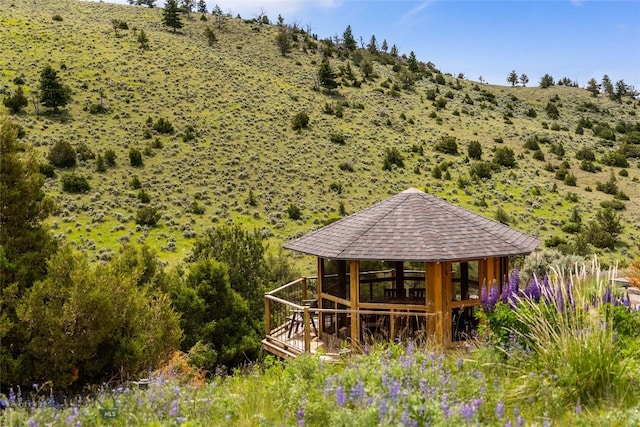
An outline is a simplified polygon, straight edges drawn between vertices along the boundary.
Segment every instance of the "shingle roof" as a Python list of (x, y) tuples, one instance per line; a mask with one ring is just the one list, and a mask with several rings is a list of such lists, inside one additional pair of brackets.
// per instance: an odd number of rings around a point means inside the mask
[(466, 260), (490, 257), (519, 255), (531, 253), (540, 243), (538, 239), (433, 196), (412, 188), (286, 244), (285, 248), (329, 259), (354, 260), (417, 261), (443, 261)]

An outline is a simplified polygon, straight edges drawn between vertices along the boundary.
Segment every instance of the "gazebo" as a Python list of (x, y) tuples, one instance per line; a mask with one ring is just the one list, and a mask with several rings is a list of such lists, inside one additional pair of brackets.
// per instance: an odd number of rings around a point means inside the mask
[(356, 347), (369, 340), (392, 340), (407, 337), (428, 339), (447, 347), (471, 337), (477, 326), (475, 314), (480, 306), (481, 289), (495, 282), (500, 285), (506, 281), (510, 257), (529, 254), (539, 245), (538, 239), (416, 189), (411, 188), (363, 210), (285, 244), (284, 248), (317, 257), (317, 277), (302, 278), (265, 294), (265, 338), (262, 346), (268, 351), (287, 358), (321, 349), (326, 352), (347, 346)]

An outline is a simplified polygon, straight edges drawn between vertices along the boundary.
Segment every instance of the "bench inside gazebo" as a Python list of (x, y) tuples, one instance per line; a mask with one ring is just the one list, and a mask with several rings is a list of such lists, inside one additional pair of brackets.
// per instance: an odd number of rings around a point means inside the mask
[(472, 337), (477, 329), (476, 312), (480, 307), (481, 287), (504, 283), (508, 273), (509, 257), (530, 254), (539, 243), (538, 239), (416, 189), (409, 189), (361, 211), (288, 243), (283, 247), (317, 257), (317, 276), (301, 278), (265, 294), (265, 338), (262, 343), (265, 350), (283, 357), (293, 357), (306, 352), (322, 352), (329, 355), (356, 348), (373, 341), (407, 339), (425, 340), (446, 347)]

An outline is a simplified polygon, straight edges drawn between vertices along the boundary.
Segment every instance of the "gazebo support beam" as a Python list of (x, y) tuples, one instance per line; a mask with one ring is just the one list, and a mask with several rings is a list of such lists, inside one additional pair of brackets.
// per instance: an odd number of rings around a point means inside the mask
[[(359, 310), (359, 260), (352, 260), (350, 263), (350, 292), (351, 310)], [(352, 345), (354, 349), (359, 345), (360, 337), (360, 323), (359, 314), (352, 312), (351, 317), (351, 335)]]

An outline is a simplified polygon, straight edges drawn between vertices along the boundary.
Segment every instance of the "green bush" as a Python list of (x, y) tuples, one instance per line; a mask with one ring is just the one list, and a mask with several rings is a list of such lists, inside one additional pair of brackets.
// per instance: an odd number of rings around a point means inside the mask
[(624, 168), (629, 167), (629, 163), (625, 155), (618, 151), (609, 152), (602, 156), (601, 163), (607, 166), (620, 167)]
[(73, 173), (67, 173), (61, 176), (62, 190), (69, 193), (85, 193), (90, 190), (90, 186), (87, 179), (85, 177), (77, 175)]
[(385, 148), (385, 153), (383, 161), (383, 170), (391, 170), (394, 165), (400, 168), (404, 168), (404, 161), (403, 157), (399, 151), (395, 146), (390, 148)]
[(107, 263), (92, 264), (85, 255), (65, 246), (48, 261), (48, 278), (34, 284), (21, 299), (20, 323), (24, 326), (26, 342), (22, 357), (31, 362), (21, 367), (21, 381), (39, 382), (48, 380), (52, 382), (52, 389), (59, 391), (112, 381), (119, 383), (159, 367), (160, 362), (177, 348), (179, 338), (178, 317), (166, 295), (157, 291), (157, 260), (146, 248), (140, 251), (126, 246)]
[(294, 117), (292, 121), (292, 126), (294, 130), (299, 131), (308, 127), (309, 123), (309, 117), (307, 113), (305, 112), (298, 112)]
[(342, 145), (344, 145), (346, 141), (346, 137), (340, 132), (332, 132), (329, 136), (330, 141), (337, 144)]
[(69, 142), (62, 140), (58, 140), (51, 149), (48, 156), (50, 163), (57, 167), (67, 168), (75, 166), (76, 162), (76, 152)]
[(131, 148), (129, 152), (130, 165), (134, 167), (142, 167), (143, 165), (143, 161), (141, 152), (137, 149), (135, 148)]
[(157, 208), (152, 206), (145, 206), (137, 209), (135, 220), (136, 224), (154, 227), (161, 218), (161, 214)]
[(293, 220), (300, 220), (302, 216), (302, 212), (298, 206), (292, 203), (287, 209), (287, 213), (290, 219)]
[(91, 160), (96, 158), (95, 154), (87, 144), (83, 142), (80, 142), (75, 149), (77, 157), (79, 160), (84, 161)]
[(545, 160), (545, 157), (543, 152), (539, 149), (534, 151), (532, 156), (534, 160), (543, 161)]
[(500, 147), (496, 149), (494, 155), (493, 162), (498, 165), (506, 167), (511, 168), (516, 166), (516, 162), (514, 153), (512, 149), (508, 147)]
[(457, 155), (458, 151), (457, 138), (453, 136), (443, 136), (441, 140), (434, 145), (434, 150), (447, 154), (453, 155)]
[(52, 178), (55, 177), (55, 169), (53, 165), (49, 163), (44, 163), (39, 165), (39, 170), (41, 174), (48, 178)]
[(159, 118), (153, 126), (154, 130), (162, 134), (172, 134), (175, 132), (172, 123), (167, 119), (163, 118)]
[(472, 165), (469, 170), (470, 176), (477, 179), (490, 179), (492, 176), (494, 165), (490, 162), (486, 161), (482, 161)]
[(576, 155), (575, 156), (577, 160), (582, 160), (595, 161), (596, 157), (593, 151), (587, 147), (583, 147), (576, 151)]
[(110, 167), (115, 167), (116, 165), (116, 156), (115, 151), (111, 149), (107, 149), (104, 153), (104, 160), (106, 165)]
[(52, 20), (60, 22), (64, 21), (63, 20), (62, 16), (58, 14), (54, 15), (53, 14)]
[(15, 114), (19, 113), (22, 109), (28, 105), (28, 101), (26, 97), (23, 92), (22, 88), (19, 86), (16, 90), (13, 95), (8, 96), (3, 99), (4, 106), (10, 109), (11, 113)]

